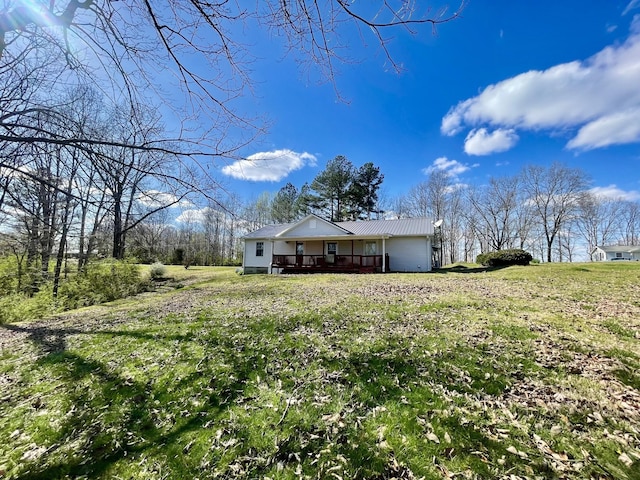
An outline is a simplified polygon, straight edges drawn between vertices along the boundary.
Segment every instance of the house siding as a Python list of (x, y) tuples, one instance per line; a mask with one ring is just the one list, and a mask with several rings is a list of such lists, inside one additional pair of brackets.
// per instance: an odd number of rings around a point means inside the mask
[(347, 232), (337, 227), (318, 218), (309, 218), (282, 234), (282, 238), (291, 237), (289, 238), (302, 237), (311, 237), (339, 235), (347, 235)]
[[(323, 244), (322, 241), (303, 241), (304, 249), (304, 255), (322, 255)], [(290, 242), (290, 244), (295, 245), (296, 242)], [(295, 247), (294, 251), (288, 254), (295, 254)], [(278, 249), (276, 253), (280, 253)]]
[[(279, 274), (279, 269), (272, 269), (273, 255), (296, 255), (296, 242), (304, 243), (304, 256), (327, 255), (327, 242), (337, 242), (337, 255), (347, 257), (351, 255), (360, 256), (365, 254), (365, 245), (369, 242), (376, 242), (376, 255), (387, 254), (389, 262), (386, 266), (385, 271), (408, 272), (426, 272), (432, 270), (432, 244), (433, 228), (431, 220), (426, 218), (331, 223), (314, 215), (310, 215), (297, 223), (265, 226), (244, 236), (245, 244), (243, 266), (247, 273), (267, 272)], [(257, 241), (264, 241), (264, 255), (260, 257), (255, 256)]]
[(425, 272), (431, 270), (431, 244), (429, 239), (425, 237), (409, 237), (407, 238), (392, 238), (386, 241), (386, 252), (389, 256), (389, 266), (391, 271), (396, 272)]
[(594, 249), (592, 257), (595, 261), (612, 261), (616, 259), (620, 259), (634, 261), (640, 261), (640, 246), (621, 246), (599, 247), (599, 246)]
[[(262, 272), (264, 268), (270, 269), (273, 251), (272, 248), (272, 242), (267, 240), (251, 239), (252, 240), (246, 239), (245, 244), (243, 262), (243, 269), (248, 273), (257, 269)], [(264, 242), (263, 256), (260, 257), (256, 256), (256, 244), (260, 241)]]

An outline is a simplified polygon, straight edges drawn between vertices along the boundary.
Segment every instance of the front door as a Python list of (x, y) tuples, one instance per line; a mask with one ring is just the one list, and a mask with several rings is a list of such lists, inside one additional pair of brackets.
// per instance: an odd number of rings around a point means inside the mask
[(302, 242), (296, 242), (296, 265), (300, 267), (303, 263), (304, 257), (304, 243)]
[(336, 262), (337, 248), (337, 242), (328, 242), (327, 245), (327, 250), (326, 261), (327, 263), (332, 265)]

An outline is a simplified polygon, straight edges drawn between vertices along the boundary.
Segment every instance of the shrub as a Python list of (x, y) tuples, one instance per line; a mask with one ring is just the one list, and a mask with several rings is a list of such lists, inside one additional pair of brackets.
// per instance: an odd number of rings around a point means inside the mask
[(485, 266), (495, 267), (498, 266), (521, 265), (528, 265), (533, 259), (531, 254), (521, 249), (510, 249), (506, 250), (501, 250), (478, 255), (476, 262)]
[[(68, 280), (61, 283), (58, 292), (57, 299), (53, 298), (52, 288), (51, 284), (41, 284), (37, 292), (31, 295), (21, 292), (8, 292), (0, 289), (0, 324), (41, 318), (47, 315), (79, 307), (92, 305), (122, 298), (138, 293), (145, 288), (138, 268), (134, 263), (110, 260), (102, 262), (88, 264), (85, 272), (72, 275)], [(6, 290), (15, 289), (15, 279), (12, 283), (0, 281), (0, 287)], [(4, 273), (3, 265), (0, 261), (0, 272)]]
[(123, 261), (108, 260), (100, 262), (88, 264), (86, 271), (78, 274), (67, 282), (61, 285), (58, 294), (58, 301), (65, 309), (69, 309), (111, 301), (133, 295), (143, 290), (143, 284), (137, 265)]
[(31, 297), (21, 293), (16, 293), (0, 296), (0, 324), (37, 319), (59, 311), (56, 304), (52, 300), (52, 293), (50, 288), (46, 288), (41, 290)]
[(0, 296), (10, 294), (16, 291), (17, 281), (17, 267), (16, 262), (14, 259), (7, 257), (2, 257), (0, 260)]
[(167, 270), (165, 265), (159, 262), (154, 262), (156, 263), (151, 264), (149, 268), (150, 278), (153, 280), (158, 280), (164, 278)]

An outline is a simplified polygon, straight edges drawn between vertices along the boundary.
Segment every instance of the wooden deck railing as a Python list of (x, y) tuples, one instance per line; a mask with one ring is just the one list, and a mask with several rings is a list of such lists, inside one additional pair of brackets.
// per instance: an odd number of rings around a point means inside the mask
[[(352, 270), (356, 271), (365, 268), (381, 271), (382, 267), (382, 255), (332, 255), (273, 255), (272, 260), (272, 266), (277, 268), (290, 269), (301, 269), (331, 271), (347, 271)], [(386, 268), (388, 271), (388, 262)]]

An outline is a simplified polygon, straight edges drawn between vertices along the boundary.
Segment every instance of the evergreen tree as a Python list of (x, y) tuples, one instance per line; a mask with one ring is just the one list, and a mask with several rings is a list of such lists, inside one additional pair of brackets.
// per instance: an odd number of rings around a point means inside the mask
[(274, 198), (271, 205), (271, 214), (272, 218), (275, 223), (289, 223), (294, 221), (300, 217), (298, 198), (300, 197), (297, 188), (290, 182), (280, 189)]
[(310, 198), (312, 208), (331, 221), (343, 221), (345, 218), (350, 207), (350, 187), (354, 180), (354, 168), (352, 164), (346, 157), (340, 155), (328, 162), (326, 168), (316, 176), (311, 185), (311, 189), (315, 192), (314, 196)]
[(318, 214), (317, 210), (313, 206), (315, 200), (315, 196), (309, 184), (305, 182), (301, 188), (298, 196), (296, 200), (296, 210), (299, 218), (304, 217), (312, 213)]
[(363, 219), (370, 220), (373, 213), (382, 213), (377, 209), (378, 203), (378, 191), (384, 179), (384, 175), (380, 173), (380, 169), (371, 162), (367, 162), (356, 171), (350, 188), (351, 210), (351, 216), (354, 220)]

